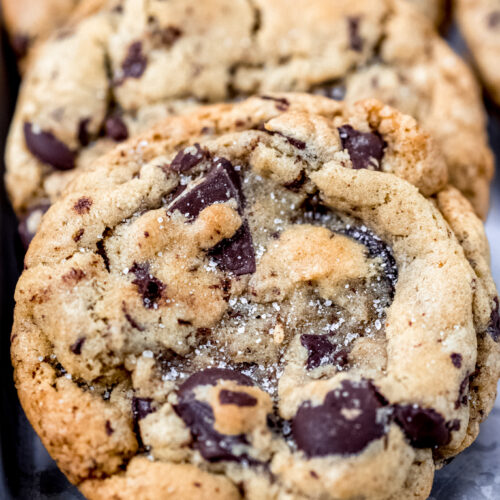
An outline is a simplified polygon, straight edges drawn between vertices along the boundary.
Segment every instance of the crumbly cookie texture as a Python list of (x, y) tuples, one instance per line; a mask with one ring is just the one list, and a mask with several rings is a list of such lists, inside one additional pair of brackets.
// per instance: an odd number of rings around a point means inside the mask
[(466, 41), (480, 75), (491, 96), (496, 102), (500, 104), (500, 73), (498, 66), (500, 47), (500, 2), (493, 0), (455, 0), (455, 11), (461, 31)]
[(434, 136), (443, 152), (450, 171), (450, 181), (470, 199), (480, 215), (486, 215), (493, 165), (485, 130), (485, 119), (479, 92), (469, 69), (438, 36), (429, 23), (405, 2), (396, 0), (358, 1), (301, 0), (291, 9), (287, 0), (266, 1), (262, 0), (152, 1), (125, 0), (80, 21), (41, 47), (25, 79), (8, 141), (6, 182), (14, 207), (23, 219), (23, 231), (32, 236), (27, 229), (34, 206), (38, 212), (55, 200), (75, 173), (118, 142), (143, 130), (166, 115), (181, 111), (197, 103), (238, 100), (247, 95), (289, 90), (315, 93), (352, 103), (362, 98), (376, 97), (413, 116)]
[(481, 223), (459, 191), (446, 185), (446, 165), (427, 134), (412, 119), (372, 99), (350, 107), (331, 99), (303, 94), (271, 94), (239, 103), (210, 106), (168, 120), (104, 156), (71, 183), (63, 197), (49, 209), (27, 253), (17, 291), (12, 353), (17, 389), (26, 414), (58, 465), (89, 499), (144, 498), (353, 499), (368, 496), (375, 499), (427, 498), (435, 470), (471, 443), (493, 404), (500, 366), (498, 297), (488, 265), (488, 247)]

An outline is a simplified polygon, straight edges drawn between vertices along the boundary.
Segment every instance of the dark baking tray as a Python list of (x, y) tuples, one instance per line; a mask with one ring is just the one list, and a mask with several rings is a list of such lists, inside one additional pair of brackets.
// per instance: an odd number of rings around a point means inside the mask
[[(70, 485), (46, 451), (27, 420), (20, 406), (13, 383), (9, 349), (9, 340), (14, 302), (13, 295), (15, 284), (23, 266), (23, 250), (16, 231), (16, 219), (8, 202), (2, 180), (0, 184), (0, 323), (1, 327), (0, 360), (0, 500), (64, 500), (83, 499), (80, 493)], [(435, 500), (491, 500), (500, 498), (500, 475), (495, 471), (500, 461), (500, 450), (497, 446), (500, 423), (500, 408), (496, 407), (484, 425), (477, 441), (454, 461), (437, 474), (431, 498)], [(3, 161), (3, 152), (8, 126), (14, 107), (19, 80), (13, 55), (9, 49), (5, 33), (1, 32), (0, 45), (0, 153)], [(491, 239), (494, 269), (498, 282), (500, 275), (500, 226), (500, 187), (497, 182), (494, 191), (494, 202), (488, 225)], [(490, 112), (490, 140), (500, 158), (500, 120), (494, 107), (488, 105)], [(452, 36), (456, 48), (462, 47), (460, 40)], [(4, 167), (1, 160), (2, 178)]]

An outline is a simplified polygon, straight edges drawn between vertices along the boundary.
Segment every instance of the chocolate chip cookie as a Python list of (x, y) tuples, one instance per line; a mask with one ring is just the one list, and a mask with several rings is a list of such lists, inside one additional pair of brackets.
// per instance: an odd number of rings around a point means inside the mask
[(455, 188), (446, 186), (446, 164), (431, 140), (412, 119), (372, 99), (351, 107), (332, 99), (304, 94), (269, 94), (239, 103), (214, 105), (169, 119), (97, 160), (47, 212), (25, 258), (25, 269), (17, 287), (12, 353), (17, 389), (26, 414), (58, 465), (89, 499), (226, 498), (271, 499), (427, 498), (435, 470), (471, 443), (493, 404), (500, 367), (500, 325), (498, 296), (491, 277), (483, 227), (470, 205)]
[(457, 17), (460, 27), (481, 77), (491, 96), (496, 102), (500, 104), (500, 72), (498, 68), (500, 59), (500, 2), (493, 0), (455, 0)]
[(47, 206), (57, 198), (70, 178), (113, 145), (141, 131), (163, 117), (199, 103), (242, 99), (246, 95), (285, 90), (304, 91), (353, 102), (361, 98), (376, 96), (415, 117), (434, 134), (446, 158), (452, 183), (463, 191), (482, 216), (487, 212), (489, 187), (493, 166), (484, 125), (485, 119), (479, 93), (470, 71), (437, 35), (429, 24), (405, 2), (395, 0), (357, 1), (301, 0), (291, 10), (288, 1), (209, 0), (202, 2), (179, 0), (139, 3), (127, 0), (86, 18), (42, 47), (25, 78), (7, 149), (7, 186), (16, 212), (28, 220), (33, 207)]

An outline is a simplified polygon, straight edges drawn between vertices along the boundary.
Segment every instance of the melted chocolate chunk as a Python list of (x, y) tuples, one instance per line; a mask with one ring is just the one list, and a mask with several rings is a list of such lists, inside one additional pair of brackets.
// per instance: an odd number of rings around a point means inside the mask
[(276, 104), (276, 108), (281, 111), (285, 111), (289, 108), (290, 104), (288, 100), (285, 98), (280, 98), (264, 95), (266, 96), (261, 96), (261, 99), (274, 101)]
[(152, 406), (152, 398), (146, 398), (132, 397), (132, 411), (133, 417), (136, 422), (140, 421), (148, 415), (156, 411)]
[(152, 308), (158, 299), (161, 298), (162, 294), (165, 289), (165, 285), (158, 279), (153, 276), (149, 273), (149, 263), (135, 263), (130, 270), (137, 277), (131, 282), (137, 286), (139, 292), (143, 298), (143, 303), (146, 308)]
[(34, 223), (32, 221), (33, 217), (39, 218), (49, 209), (50, 205), (49, 203), (42, 203), (29, 208), (31, 209), (21, 218), (18, 227), (18, 231), (22, 242), (25, 249), (27, 249), (29, 245), (35, 234), (37, 228), (33, 227)]
[(353, 51), (361, 52), (363, 48), (363, 40), (359, 34), (359, 30), (360, 18), (358, 17), (348, 17), (347, 19), (349, 32), (350, 46)]
[(433, 409), (429, 408), (422, 408), (416, 405), (395, 405), (393, 408), (395, 421), (400, 426), (414, 448), (431, 448), (445, 445), (449, 443), (451, 438), (450, 430), (455, 427), (455, 422), (451, 423), (447, 423), (442, 415)]
[(117, 142), (125, 141), (129, 136), (127, 127), (124, 121), (119, 115), (115, 114), (107, 118), (105, 122), (105, 132), (106, 136)]
[(369, 256), (373, 258), (379, 257), (382, 261), (382, 266), (386, 276), (390, 283), (392, 288), (391, 293), (391, 297), (394, 296), (396, 284), (398, 279), (398, 269), (397, 264), (391, 249), (386, 243), (364, 227), (350, 227), (342, 233), (350, 237), (363, 244), (367, 248)]
[(302, 404), (299, 408), (292, 424), (292, 433), (298, 448), (308, 457), (318, 457), (336, 454), (341, 455), (347, 455), (357, 453), (364, 449), (369, 443), (384, 436), (386, 432), (384, 423), (377, 414), (383, 403), (374, 386), (367, 380), (357, 382), (345, 380), (338, 389), (329, 392), (326, 396), (323, 404), (314, 407), (309, 401)]
[(451, 360), (453, 364), (456, 368), (460, 369), (462, 365), (462, 355), (458, 353), (452, 353), (450, 356)]
[(252, 237), (247, 221), (245, 221), (232, 238), (222, 240), (208, 252), (220, 266), (223, 269), (231, 272), (237, 276), (254, 273), (256, 270), (256, 263)]
[(258, 402), (256, 398), (244, 392), (241, 392), (226, 390), (225, 389), (220, 391), (219, 396), (219, 402), (223, 405), (232, 404), (241, 407), (249, 407), (256, 406)]
[(301, 345), (306, 348), (308, 352), (307, 369), (311, 370), (326, 364), (333, 364), (342, 367), (348, 363), (348, 354), (344, 349), (337, 350), (335, 346), (331, 343), (326, 335), (305, 334), (300, 336)]
[(381, 161), (384, 155), (384, 151), (386, 144), (380, 135), (376, 132), (359, 132), (349, 125), (343, 125), (338, 129), (343, 148), (348, 150), (351, 160), (353, 169), (370, 169), (380, 170), (381, 165)]
[[(200, 163), (205, 159), (208, 159), (209, 155), (207, 151), (201, 148), (199, 144), (195, 143), (192, 147), (184, 149), (177, 154), (172, 161), (170, 167), (174, 171), (180, 173), (186, 172), (190, 170)], [(194, 147), (196, 151), (194, 153), (190, 151)]]
[(140, 78), (144, 72), (147, 65), (147, 60), (146, 56), (142, 53), (142, 41), (136, 41), (130, 45), (127, 55), (122, 63), (123, 77), (126, 78)]
[(77, 135), (80, 145), (84, 147), (88, 145), (90, 141), (90, 136), (88, 130), (88, 125), (90, 121), (90, 118), (84, 118), (79, 121)]
[(239, 384), (248, 386), (253, 385), (253, 381), (248, 377), (236, 371), (218, 368), (209, 368), (191, 376), (182, 384), (178, 391), (179, 403), (173, 408), (190, 430), (193, 438), (192, 447), (200, 452), (205, 459), (211, 462), (230, 461), (256, 463), (245, 454), (236, 455), (234, 451), (235, 447), (248, 444), (247, 438), (243, 435), (225, 435), (218, 432), (213, 428), (215, 420), (212, 409), (208, 403), (196, 399), (194, 393), (195, 388), (202, 385), (216, 385), (219, 380), (232, 380)]
[(85, 344), (86, 338), (87, 337), (81, 337), (77, 339), (75, 343), (73, 343), (70, 347), (71, 352), (72, 352), (76, 355), (80, 355), (84, 342)]
[(178, 210), (189, 219), (195, 219), (203, 209), (213, 204), (226, 202), (234, 198), (238, 204), (240, 213), (241, 213), (244, 201), (239, 177), (231, 163), (223, 157), (214, 162), (215, 164), (202, 181), (192, 189), (181, 194), (172, 204), (169, 209), (170, 212)]
[(31, 123), (25, 122), (23, 128), (26, 146), (31, 153), (38, 159), (44, 163), (48, 164), (59, 170), (68, 170), (74, 168), (75, 164), (75, 154), (62, 142), (58, 139), (50, 132), (43, 131), (35, 132)]
[(494, 306), (490, 318), (490, 323), (487, 330), (488, 333), (496, 343), (500, 341), (500, 324), (499, 305), (499, 301), (498, 297), (494, 297)]

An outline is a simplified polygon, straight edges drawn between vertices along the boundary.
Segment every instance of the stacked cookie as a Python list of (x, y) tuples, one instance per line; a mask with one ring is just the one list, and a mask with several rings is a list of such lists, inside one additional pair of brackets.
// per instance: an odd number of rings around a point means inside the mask
[(498, 295), (489, 270), (489, 251), (480, 217), (486, 216), (493, 158), (487, 144), (484, 112), (474, 76), (414, 7), (403, 1), (302, 1), (216, 0), (204, 1), (82, 1), (70, 22), (30, 54), (9, 139), (6, 183), (27, 244), (34, 234), (17, 289), (12, 351), (17, 389), (26, 414), (61, 469), (89, 499), (128, 498), (373, 499), (428, 498), (435, 470), (472, 443), (494, 402), (500, 370), (500, 327)]

